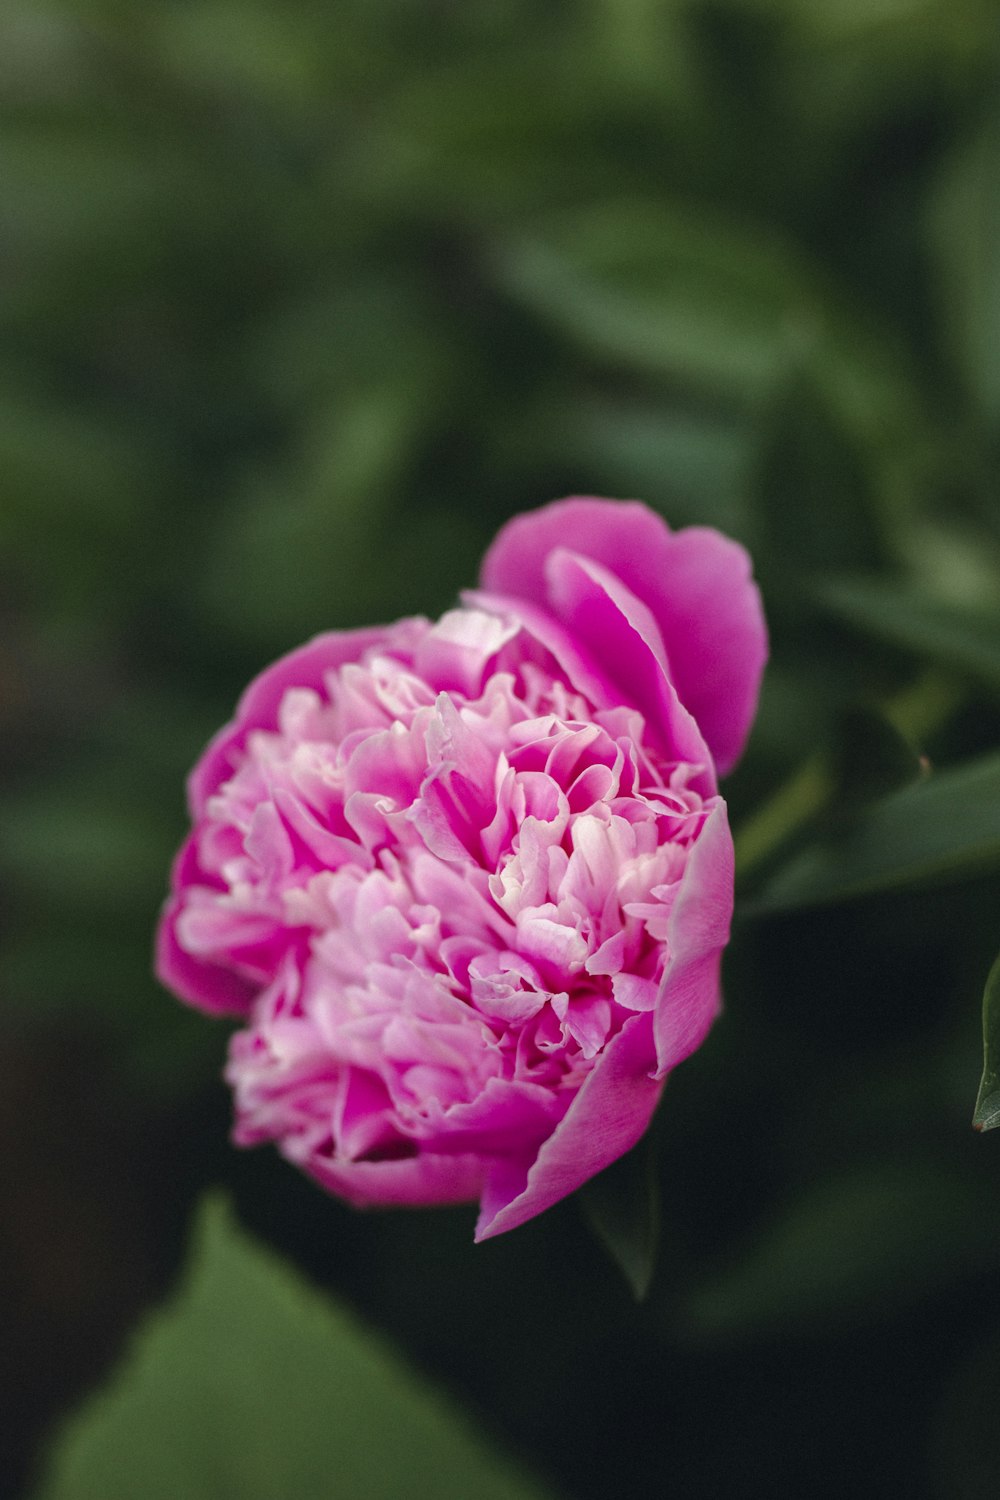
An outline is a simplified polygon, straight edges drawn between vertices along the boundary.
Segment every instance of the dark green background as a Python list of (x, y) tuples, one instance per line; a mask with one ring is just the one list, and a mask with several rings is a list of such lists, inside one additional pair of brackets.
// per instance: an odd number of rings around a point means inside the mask
[[(825, 756), (825, 805), (796, 837), (825, 870), (829, 836), (859, 826), (864, 859), (921, 833), (923, 810), (870, 826), (860, 809), (893, 785), (898, 765), (870, 712), (914, 690), (902, 719), (939, 774), (1000, 744), (1000, 37), (988, 0), (551, 0), (371, 0), (52, 5), (9, 0), (0, 15), (0, 921), (0, 1445), (11, 1449), (0, 1486), (21, 1494), (48, 1426), (108, 1368), (137, 1317), (175, 1276), (193, 1203), (206, 1184), (227, 1183), (246, 1223), (365, 1313), (517, 1455), (568, 1495), (984, 1497), (999, 1472), (994, 1414), (1000, 1373), (1000, 1138), (969, 1130), (981, 1062), (979, 999), (1000, 935), (997, 840), (906, 888), (765, 916), (767, 861), (743, 866), (743, 917), (728, 958), (725, 1020), (669, 1084), (656, 1131), (664, 1213), (652, 1296), (638, 1308), (571, 1202), (499, 1241), (473, 1248), (471, 1210), (358, 1217), (267, 1153), (229, 1148), (223, 1028), (176, 1006), (149, 977), (149, 943), (171, 856), (185, 828), (181, 779), (252, 673), (314, 631), (447, 608), (505, 517), (568, 492), (642, 496), (675, 524), (716, 523), (752, 548), (772, 627), (773, 661), (751, 750), (728, 788), (737, 830), (815, 755)], [(945, 842), (977, 819), (948, 795), (926, 815)], [(772, 858), (773, 890), (797, 888), (794, 838)], [(982, 818), (996, 822), (998, 780), (986, 778)]]

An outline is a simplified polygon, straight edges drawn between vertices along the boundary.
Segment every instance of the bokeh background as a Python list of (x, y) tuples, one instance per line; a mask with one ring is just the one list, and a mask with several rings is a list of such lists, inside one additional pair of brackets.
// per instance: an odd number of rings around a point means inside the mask
[[(364, 1317), (505, 1449), (562, 1495), (976, 1497), (996, 1484), (1000, 1341), (1000, 1138), (969, 1130), (981, 1063), (980, 996), (1000, 939), (1000, 610), (1000, 39), (992, 0), (282, 0), (154, 0), (142, 5), (7, 0), (0, 14), (0, 1006), (0, 1490), (27, 1495), (57, 1423), (111, 1369), (144, 1312), (173, 1286), (199, 1194), (221, 1183), (251, 1232)], [(170, 858), (185, 829), (182, 777), (255, 670), (315, 631), (447, 608), (504, 518), (567, 492), (642, 497), (675, 524), (716, 524), (752, 548), (773, 632), (773, 660), (751, 749), (727, 791), (740, 840), (742, 909), (726, 971), (727, 1011), (708, 1044), (671, 1079), (655, 1130), (663, 1225), (652, 1292), (638, 1305), (572, 1201), (499, 1241), (472, 1247), (472, 1210), (362, 1216), (326, 1198), (270, 1153), (229, 1147), (224, 1031), (161, 993), (150, 976), (151, 936)], [(878, 821), (906, 758), (892, 722), (940, 775), (984, 755), (972, 791)], [(823, 854), (846, 828), (890, 875), (843, 901)], [(893, 851), (928, 823), (944, 860)], [(801, 902), (797, 859), (820, 861), (820, 898)]]

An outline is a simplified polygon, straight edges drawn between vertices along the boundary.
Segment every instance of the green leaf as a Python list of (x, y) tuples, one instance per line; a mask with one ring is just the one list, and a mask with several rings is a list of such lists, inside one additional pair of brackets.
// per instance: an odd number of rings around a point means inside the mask
[(1000, 164), (1000, 110), (994, 104), (974, 137), (960, 149), (946, 168), (932, 211), (930, 228), (943, 304), (941, 326), (949, 339), (956, 364), (965, 377), (970, 393), (994, 422), (1000, 417), (1000, 200), (995, 187)]
[(843, 819), (845, 804), (855, 813), (928, 775), (928, 766), (909, 742), (884, 715), (865, 707), (852, 707), (840, 715), (835, 727), (832, 798), (837, 819)]
[(849, 1319), (862, 1320), (882, 1316), (887, 1305), (897, 1306), (967, 1273), (976, 1273), (997, 1261), (997, 1213), (983, 1211), (978, 1191), (948, 1169), (925, 1163), (888, 1162), (869, 1166), (810, 1187), (770, 1223), (736, 1263), (723, 1269), (696, 1290), (685, 1310), (688, 1327), (700, 1337), (731, 1338), (791, 1331), (814, 1332)]
[(766, 236), (755, 236), (733, 224), (709, 222), (681, 207), (628, 200), (600, 203), (540, 225), (537, 235), (511, 243), (495, 257), (495, 274), (508, 292), (592, 354), (649, 374), (664, 375), (687, 386), (743, 402), (757, 399), (771, 387), (795, 338), (794, 324), (809, 298), (802, 271), (785, 247)]
[(914, 421), (906, 372), (891, 341), (852, 312), (795, 245), (769, 230), (748, 226), (744, 219), (709, 214), (680, 201), (630, 198), (592, 202), (585, 208), (541, 219), (531, 233), (509, 241), (493, 256), (493, 271), (508, 293), (593, 354), (744, 404), (772, 391), (775, 379), (803, 363), (820, 368), (845, 422), (863, 421), (870, 432), (881, 428), (883, 442), (899, 416)]
[(403, 1495), (438, 1500), (541, 1500), (543, 1491), (522, 1478), (490, 1449), (447, 1404), (345, 1310), (307, 1286), (282, 1261), (243, 1234), (223, 1201), (211, 1197), (199, 1215), (187, 1277), (171, 1303), (150, 1319), (117, 1377), (72, 1420), (60, 1439), (37, 1500), (268, 1500), (296, 1496), (304, 1500), (365, 1495), (366, 1500), (397, 1500)]
[(874, 490), (875, 470), (868, 458), (865, 442), (845, 419), (835, 392), (823, 387), (829, 383), (829, 368), (814, 373), (806, 360), (795, 362), (762, 413), (758, 426), (758, 448), (752, 474), (765, 598), (792, 587), (801, 593), (804, 578), (821, 571), (876, 566), (887, 560), (886, 541)]
[(653, 1277), (659, 1238), (660, 1204), (652, 1140), (648, 1134), (635, 1148), (585, 1185), (577, 1195), (590, 1228), (622, 1272), (638, 1302), (645, 1299)]
[(561, 416), (544, 410), (545, 438), (572, 471), (577, 470), (602, 493), (635, 494), (661, 509), (675, 527), (685, 523), (711, 525), (749, 541), (745, 478), (751, 446), (752, 424), (661, 402), (653, 404), (638, 401), (634, 395), (629, 400), (584, 398), (566, 405)]
[(895, 509), (909, 505), (916, 470), (924, 464), (929, 426), (909, 363), (890, 334), (862, 315), (792, 243), (741, 218), (712, 215), (685, 203), (633, 198), (591, 202), (587, 207), (540, 219), (533, 229), (502, 245), (491, 259), (492, 274), (505, 292), (591, 359), (612, 369), (660, 379), (687, 396), (751, 415), (783, 385), (808, 370), (836, 425), (872, 467), (873, 489), (880, 501)]
[(983, 1021), (984, 1065), (972, 1123), (977, 1130), (986, 1131), (1000, 1126), (1000, 956), (988, 975), (983, 998)]
[(882, 579), (843, 578), (829, 581), (817, 587), (818, 600), (851, 624), (865, 632), (914, 652), (918, 656), (939, 661), (977, 678), (995, 689), (1000, 688), (1000, 624), (995, 611), (980, 610), (930, 599), (907, 588)]
[(219, 526), (202, 582), (203, 604), (237, 636), (272, 643), (283, 638), (290, 642), (336, 623), (349, 624), (372, 614), (372, 592), (380, 577), (376, 527), (390, 512), (405, 479), (426, 409), (426, 395), (409, 380), (354, 392), (339, 403), (335, 415), (324, 409), (302, 433), (289, 461), (250, 475)]
[(968, 877), (1000, 867), (1000, 755), (993, 754), (932, 776), (887, 797), (859, 819), (849, 819), (839, 832), (807, 848), (777, 872), (742, 910), (748, 916), (834, 903), (877, 892)]

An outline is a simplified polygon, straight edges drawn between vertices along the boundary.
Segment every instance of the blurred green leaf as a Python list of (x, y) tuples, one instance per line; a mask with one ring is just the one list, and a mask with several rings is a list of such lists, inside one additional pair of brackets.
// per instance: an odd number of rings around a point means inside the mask
[(30, 248), (47, 260), (55, 250), (71, 246), (79, 253), (108, 252), (111, 246), (130, 246), (154, 215), (159, 188), (156, 178), (149, 172), (140, 141), (110, 138), (97, 132), (74, 132), (49, 123), (46, 128), (6, 129), (0, 147), (0, 167), (6, 187), (0, 222), (19, 248)]
[(684, 1310), (689, 1329), (706, 1338), (738, 1338), (818, 1331), (852, 1318), (871, 1319), (958, 1277), (979, 1272), (999, 1259), (997, 1211), (984, 1212), (978, 1192), (949, 1170), (924, 1161), (866, 1166), (850, 1174), (815, 1184), (763, 1229), (739, 1261), (696, 1290)]
[(782, 13), (813, 35), (833, 41), (849, 40), (856, 43), (867, 39), (881, 44), (887, 38), (919, 55), (934, 41), (950, 34), (953, 44), (969, 46), (986, 32), (992, 11), (985, 0), (917, 0), (833, 0), (819, 8), (808, 0), (738, 0), (742, 6)]
[(1000, 956), (988, 975), (983, 998), (983, 1030), (984, 1066), (973, 1118), (973, 1125), (982, 1132), (1000, 1127)]
[(716, 222), (685, 209), (628, 199), (595, 204), (547, 222), (534, 236), (512, 241), (494, 260), (497, 278), (508, 292), (586, 350), (603, 359), (700, 388), (708, 394), (740, 402), (757, 399), (772, 386), (796, 337), (796, 323), (804, 316), (811, 297), (800, 267), (781, 243), (766, 235), (755, 235), (734, 223)]
[(760, 552), (764, 594), (808, 591), (811, 605), (812, 575), (835, 567), (874, 566), (887, 560), (885, 529), (877, 494), (878, 475), (857, 433), (849, 432), (828, 391), (819, 389), (808, 368), (798, 368), (782, 381), (757, 422), (757, 447), (753, 486), (757, 524), (755, 542)]
[(659, 1237), (660, 1200), (653, 1141), (648, 1133), (635, 1148), (587, 1183), (577, 1195), (589, 1226), (624, 1275), (637, 1301), (644, 1301), (654, 1275)]
[(843, 307), (801, 252), (778, 233), (680, 203), (634, 198), (599, 202), (541, 221), (532, 234), (510, 240), (492, 259), (496, 277), (508, 292), (592, 354), (649, 374), (663, 376), (718, 399), (752, 404), (773, 390), (777, 378), (804, 361), (823, 365), (824, 377), (851, 423), (863, 423), (873, 437), (880, 423), (887, 438), (911, 398), (890, 339)]
[[(737, 827), (735, 841), (739, 887), (766, 868), (774, 870), (792, 849), (800, 849), (807, 836), (821, 837), (824, 825), (841, 837), (877, 801), (927, 774), (928, 767), (894, 725), (877, 712), (855, 708), (834, 717), (832, 752), (810, 754), (795, 773)], [(756, 905), (752, 902), (740, 911), (752, 916)]]
[(321, 84), (326, 56), (318, 15), (290, 5), (278, 9), (237, 0), (228, 0), (224, 3), (203, 3), (196, 7), (167, 7), (153, 19), (158, 26), (158, 49), (164, 63), (188, 85), (201, 86), (216, 95), (231, 94), (238, 99), (248, 94), (262, 101), (303, 107)]
[(914, 593), (911, 589), (884, 579), (846, 578), (819, 583), (816, 592), (820, 602), (863, 632), (898, 645), (924, 658), (940, 661), (977, 678), (995, 689), (1000, 688), (1000, 623), (995, 612), (942, 603)]
[(22, 884), (25, 889), (50, 899), (90, 908), (109, 906), (122, 914), (146, 907), (163, 886), (163, 849), (170, 849), (174, 820), (158, 805), (143, 802), (137, 795), (122, 796), (112, 769), (102, 769), (102, 774), (77, 776), (0, 803), (5, 835), (0, 852), (0, 872)]
[[(972, 518), (964, 507), (913, 514), (905, 530), (897, 539), (897, 546), (915, 592), (928, 600), (956, 607), (960, 613), (979, 611), (1000, 614), (1000, 539), (994, 526), (983, 526), (981, 516)], [(949, 443), (945, 450), (945, 461), (954, 469), (957, 458)], [(958, 485), (963, 485), (969, 477), (959, 464)], [(972, 456), (975, 465), (981, 457), (981, 451), (974, 450)], [(950, 492), (951, 480), (946, 478), (946, 494)]]
[[(489, 229), (515, 222), (527, 210), (551, 205), (554, 196), (561, 202), (592, 199), (596, 190), (620, 191), (623, 177), (621, 148), (608, 137), (607, 117), (616, 120), (639, 96), (654, 119), (676, 120), (676, 96), (689, 93), (692, 78), (682, 65), (684, 45), (675, 43), (665, 5), (653, 20), (662, 50), (653, 64), (627, 44), (615, 55), (588, 33), (601, 18), (568, 13), (537, 5), (518, 19), (507, 14), (484, 45), (467, 51), (459, 64), (433, 49), (420, 67), (404, 67), (398, 88), (390, 91), (357, 146), (358, 175), (370, 212), (379, 215), (387, 210), (445, 215), (464, 229), (484, 222)], [(411, 54), (427, 37), (424, 27), (410, 41)], [(438, 45), (454, 32), (447, 27), (434, 35)], [(626, 176), (642, 181), (642, 164)]]
[(1000, 172), (1000, 110), (994, 102), (975, 135), (953, 157), (941, 179), (938, 194), (932, 204), (930, 232), (939, 271), (937, 287), (941, 299), (945, 337), (969, 391), (994, 424), (1000, 420), (1000, 196), (996, 187)]
[(851, 816), (928, 774), (929, 768), (898, 729), (883, 715), (870, 709), (855, 706), (842, 714), (836, 723), (831, 798), (837, 820)]
[[(703, 401), (758, 416), (762, 405), (786, 389), (800, 390), (805, 371), (819, 404), (838, 435), (838, 502), (831, 517), (819, 503), (828, 489), (829, 458), (810, 441), (802, 460), (807, 483), (824, 489), (812, 511), (822, 517), (821, 532), (869, 560), (878, 555), (858, 528), (872, 533), (874, 518), (865, 514), (865, 491), (890, 514), (908, 509), (932, 447), (932, 426), (913, 370), (894, 337), (868, 314), (853, 307), (793, 243), (776, 232), (677, 202), (671, 205), (637, 198), (602, 201), (540, 221), (534, 229), (500, 246), (489, 260), (494, 278), (508, 294), (568, 340), (571, 346), (605, 367), (663, 381)], [(778, 462), (792, 440), (806, 439), (795, 420), (778, 450)], [(793, 521), (803, 506), (798, 494), (790, 503)], [(815, 539), (816, 527), (805, 522), (804, 535)]]
[(515, 1473), (451, 1409), (346, 1311), (305, 1285), (290, 1268), (244, 1234), (223, 1202), (210, 1198), (201, 1209), (185, 1282), (170, 1304), (151, 1318), (117, 1377), (72, 1420), (59, 1439), (38, 1500), (275, 1500), (279, 1497), (364, 1496), (374, 1500), (397, 1500), (404, 1495), (432, 1499), (539, 1500), (543, 1490)]
[(540, 451), (565, 452), (567, 462), (599, 493), (639, 496), (662, 511), (672, 525), (691, 524), (713, 525), (748, 543), (752, 540), (746, 482), (753, 439), (753, 424), (689, 407), (635, 400), (581, 398), (558, 413), (544, 412), (546, 431), (538, 434), (535, 446)]
[(250, 476), (221, 523), (202, 581), (204, 603), (236, 636), (273, 645), (277, 639), (292, 642), (334, 624), (352, 625), (370, 617), (370, 599), (379, 597), (379, 523), (394, 510), (406, 465), (412, 461), (425, 416), (427, 392), (410, 380), (354, 392), (314, 418), (288, 462)]
[(782, 866), (743, 909), (746, 916), (839, 902), (872, 893), (978, 875), (1000, 865), (1000, 755), (991, 755), (939, 773), (886, 797), (859, 820), (850, 820), (841, 833), (814, 844)]
[(149, 512), (163, 500), (163, 462), (155, 441), (144, 448), (141, 438), (107, 407), (74, 404), (12, 387), (16, 374), (7, 368), (0, 383), (0, 469), (4, 476), (3, 502), (0, 506), (0, 561), (14, 579), (21, 579), (35, 611), (53, 616), (104, 618), (131, 599), (136, 563), (145, 561)]

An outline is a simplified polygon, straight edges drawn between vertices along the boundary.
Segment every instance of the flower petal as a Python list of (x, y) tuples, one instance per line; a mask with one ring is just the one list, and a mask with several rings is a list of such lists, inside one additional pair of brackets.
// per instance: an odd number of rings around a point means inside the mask
[(669, 678), (661, 634), (649, 609), (608, 570), (577, 554), (558, 548), (549, 558), (546, 569), (551, 598), (559, 617), (608, 678), (623, 688), (626, 705), (638, 708), (654, 730), (658, 728), (670, 758), (704, 767), (704, 774), (691, 782), (700, 793), (709, 794), (715, 789), (711, 758), (697, 722), (680, 700)]
[(391, 629), (373, 628), (323, 633), (274, 662), (252, 681), (241, 696), (233, 720), (214, 736), (188, 779), (188, 800), (192, 818), (201, 817), (207, 799), (235, 770), (248, 730), (255, 728), (273, 729), (277, 725), (278, 710), (284, 695), (291, 689), (309, 688), (320, 691), (328, 675), (347, 663), (354, 662), (368, 649), (389, 641), (401, 644), (412, 639), (415, 644), (428, 622), (418, 619), (401, 621)]
[(540, 1147), (533, 1162), (509, 1158), (493, 1163), (487, 1173), (476, 1230), (477, 1242), (517, 1227), (574, 1191), (636, 1144), (647, 1128), (663, 1086), (650, 1075), (655, 1063), (649, 1014), (635, 1014), (609, 1043), (579, 1090), (562, 1121)]
[(767, 635), (759, 593), (751, 577), (751, 562), (743, 547), (710, 528), (696, 527), (673, 533), (661, 518), (639, 503), (575, 496), (513, 519), (502, 529), (486, 555), (481, 574), (482, 589), (545, 604), (549, 599), (545, 560), (557, 549), (568, 549), (599, 562), (649, 607), (659, 626), (677, 693), (698, 724), (722, 774), (729, 770), (740, 755), (754, 714), (767, 647)]
[(722, 952), (728, 940), (733, 907), (734, 855), (725, 802), (718, 799), (689, 855), (680, 890), (671, 912), (668, 933), (670, 957), (654, 1012), (654, 1030), (657, 1058), (656, 1077), (662, 1078), (701, 1044), (720, 1008), (719, 972)]

